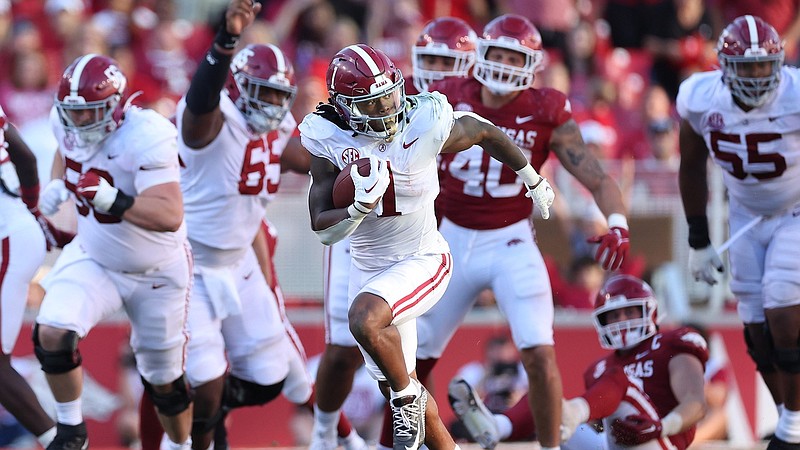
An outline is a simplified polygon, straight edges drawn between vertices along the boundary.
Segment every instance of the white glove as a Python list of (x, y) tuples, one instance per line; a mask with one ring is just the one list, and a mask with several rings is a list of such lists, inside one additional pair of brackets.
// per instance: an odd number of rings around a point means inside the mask
[(69, 193), (62, 179), (53, 179), (44, 188), (40, 195), (38, 206), (42, 214), (49, 216), (55, 214), (58, 210), (60, 205), (68, 199)]
[(390, 182), (389, 170), (386, 162), (373, 155), (369, 156), (370, 164), (370, 174), (364, 178), (358, 171), (358, 166), (351, 166), (351, 177), (353, 181), (355, 189), (354, 201), (362, 203), (369, 208), (374, 208), (375, 204), (384, 194)]
[(532, 187), (526, 184), (527, 192), (524, 196), (531, 198), (541, 213), (543, 219), (548, 219), (550, 215), (549, 209), (553, 202), (555, 197), (555, 193), (549, 183), (545, 178), (540, 176), (540, 180)]
[(719, 255), (714, 247), (710, 245), (700, 249), (690, 249), (689, 258), (689, 266), (693, 276), (696, 281), (704, 281), (710, 285), (718, 283), (713, 274), (712, 268), (721, 274), (724, 270), (724, 266)]

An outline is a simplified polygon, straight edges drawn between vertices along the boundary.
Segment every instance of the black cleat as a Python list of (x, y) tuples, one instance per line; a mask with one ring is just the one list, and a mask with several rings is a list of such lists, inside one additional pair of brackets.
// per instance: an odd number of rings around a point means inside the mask
[(77, 425), (66, 425), (61, 423), (57, 423), (57, 432), (53, 441), (47, 446), (47, 450), (86, 450), (88, 447), (88, 437), (85, 422), (83, 422)]
[(800, 450), (800, 443), (790, 443), (782, 440), (773, 435), (768, 445), (766, 450)]

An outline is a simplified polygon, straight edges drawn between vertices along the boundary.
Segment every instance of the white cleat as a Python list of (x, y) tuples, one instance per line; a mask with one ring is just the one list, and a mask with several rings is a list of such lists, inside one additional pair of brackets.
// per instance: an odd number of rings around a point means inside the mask
[(457, 377), (452, 380), (448, 387), (448, 397), (451, 408), (473, 438), (483, 449), (490, 450), (495, 448), (499, 440), (499, 432), (492, 413), (486, 407), (474, 389), (464, 379)]

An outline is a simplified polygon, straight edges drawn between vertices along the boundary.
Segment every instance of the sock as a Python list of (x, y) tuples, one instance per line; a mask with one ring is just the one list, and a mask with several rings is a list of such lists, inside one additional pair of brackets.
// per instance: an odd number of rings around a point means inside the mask
[(328, 412), (322, 411), (314, 404), (314, 431), (318, 436), (325, 437), (330, 436), (335, 434), (340, 414), (339, 410)]
[(395, 392), (394, 390), (391, 390), (391, 397), (392, 399), (406, 396), (410, 395), (417, 396), (421, 393), (416, 381), (410, 378), (410, 383), (404, 388), (399, 391)]
[(47, 448), (52, 441), (56, 435), (56, 427), (54, 426), (37, 437), (38, 441), (43, 448)]
[(781, 403), (776, 405), (777, 412), (779, 417), (783, 412), (785, 408), (783, 403)]
[(167, 442), (167, 450), (182, 450), (187, 449), (185, 450), (191, 449), (192, 444), (192, 440), (189, 436), (186, 441), (182, 443), (176, 443), (168, 439)]
[(782, 413), (779, 418), (775, 434), (780, 439), (789, 443), (800, 443), (800, 411), (794, 411), (784, 408)]
[(454, 448), (454, 450), (461, 450), (460, 446), (457, 443)]
[(69, 402), (62, 403), (60, 402), (56, 402), (56, 413), (57, 421), (62, 424), (71, 426), (78, 425), (83, 422), (82, 411), (81, 412), (82, 403), (80, 398)]
[(498, 438), (501, 442), (506, 439), (512, 434), (513, 428), (511, 421), (507, 416), (500, 414), (494, 414), (494, 419), (497, 426), (498, 432)]

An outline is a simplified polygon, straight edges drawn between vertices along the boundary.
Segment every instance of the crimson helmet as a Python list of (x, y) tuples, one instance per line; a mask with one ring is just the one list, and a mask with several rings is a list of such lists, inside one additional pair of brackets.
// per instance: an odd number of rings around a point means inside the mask
[[(420, 92), (425, 92), (431, 83), (449, 76), (466, 77), (475, 60), (475, 53), (477, 36), (473, 29), (463, 20), (455, 17), (443, 17), (431, 20), (424, 27), (412, 51), (413, 83)], [(436, 56), (454, 59), (453, 69), (445, 70), (437, 70), (425, 69), (424, 58), (428, 56)]]
[[(745, 15), (737, 18), (725, 28), (719, 38), (717, 45), (717, 50), (720, 66), (723, 72), (723, 80), (730, 89), (734, 97), (743, 104), (752, 107), (759, 107), (768, 101), (778, 86), (780, 79), (780, 74), (784, 59), (784, 53), (783, 42), (775, 29), (769, 24), (757, 16)], [(765, 62), (771, 64), (771, 72), (765, 76), (755, 76), (748, 66)]]
[[(126, 90), (127, 80), (116, 61), (106, 56), (87, 54), (76, 59), (66, 68), (59, 83), (55, 103), (61, 123), (74, 147), (81, 149), (90, 148), (104, 139), (117, 128), (122, 119), (122, 111), (126, 105), (120, 102)], [(78, 152), (88, 159), (94, 152)]]
[[(292, 64), (279, 48), (270, 44), (250, 44), (238, 52), (230, 64), (231, 74), (228, 84), (228, 94), (242, 112), (251, 131), (258, 135), (277, 129), (279, 125), (291, 108), (297, 93), (296, 81)], [(269, 98), (264, 97), (268, 93), (277, 94)]]
[[(629, 349), (655, 334), (657, 330), (657, 301), (651, 288), (647, 283), (635, 277), (628, 275), (617, 275), (607, 280), (597, 295), (593, 313), (593, 321), (598, 333), (601, 346), (607, 349)], [(634, 307), (641, 308), (641, 317), (608, 323), (607, 318), (607, 313), (628, 307)]]
[(355, 44), (340, 50), (333, 58), (327, 70), (326, 81), (330, 96), (336, 110), (343, 120), (351, 126), (356, 133), (389, 140), (402, 129), (404, 123), (403, 116), (405, 105), (404, 79), (401, 72), (383, 52), (364, 44)]
[[(535, 73), (543, 67), (544, 54), (541, 35), (535, 26), (525, 17), (514, 14), (505, 14), (494, 19), (486, 25), (477, 43), (477, 55), (474, 72), (475, 78), (496, 94), (505, 94), (515, 91), (527, 90), (533, 83)], [(521, 53), (525, 56), (525, 62), (523, 66), (519, 67), (487, 59), (487, 53), (492, 46)]]

